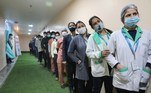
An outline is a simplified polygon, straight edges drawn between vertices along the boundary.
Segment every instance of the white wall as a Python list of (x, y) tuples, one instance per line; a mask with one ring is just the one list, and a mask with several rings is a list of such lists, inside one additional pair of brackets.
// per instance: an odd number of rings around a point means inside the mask
[(5, 46), (5, 23), (4, 19), (1, 19), (0, 17), (0, 72), (6, 65), (6, 59)]
[(29, 51), (29, 43), (33, 36), (34, 38), (34, 35), (29, 35), (21, 34), (23, 35), (19, 35), (19, 39), (21, 51)]
[[(139, 26), (141, 26), (141, 27), (151, 31), (151, 9), (151, 0), (73, 0), (73, 2), (68, 6), (52, 20), (50, 21), (49, 26), (60, 25), (66, 25), (67, 27), (68, 22), (73, 21), (75, 21), (74, 22), (79, 20), (83, 21), (86, 25), (88, 29), (89, 32), (92, 32), (92, 30), (88, 23), (89, 18), (95, 15), (100, 17), (103, 20), (106, 27), (114, 31), (120, 29), (123, 25), (121, 22), (120, 18), (120, 14), (123, 7), (128, 4), (132, 3), (137, 5), (140, 15), (141, 21), (140, 19)], [(147, 93), (151, 93), (151, 85), (147, 92)], [(104, 91), (100, 92), (103, 93), (104, 93)]]
[(151, 25), (150, 27), (151, 21), (151, 17), (150, 19), (151, 13), (150, 11), (151, 7), (151, 0), (73, 0), (73, 2), (68, 6), (59, 14), (53, 19), (55, 20), (51, 20), (49, 25), (51, 26), (54, 25), (66, 25), (71, 21), (75, 21), (82, 20), (87, 26), (90, 32), (93, 32), (88, 24), (88, 19), (94, 15), (99, 16), (104, 22), (106, 27), (114, 31), (121, 28), (123, 26), (120, 20), (120, 13), (123, 7), (128, 4), (133, 3), (137, 5), (138, 7), (141, 19), (140, 24), (141, 27), (147, 29), (151, 30)]

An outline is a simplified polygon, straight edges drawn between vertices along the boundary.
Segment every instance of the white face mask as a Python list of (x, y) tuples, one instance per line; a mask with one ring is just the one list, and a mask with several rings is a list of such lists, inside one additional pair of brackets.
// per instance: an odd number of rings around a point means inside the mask
[(66, 32), (62, 32), (62, 36), (65, 36), (69, 34)]
[(56, 36), (56, 39), (59, 39), (60, 37), (61, 36)]
[(77, 29), (79, 34), (85, 34), (86, 30), (87, 31), (86, 27), (82, 27)]

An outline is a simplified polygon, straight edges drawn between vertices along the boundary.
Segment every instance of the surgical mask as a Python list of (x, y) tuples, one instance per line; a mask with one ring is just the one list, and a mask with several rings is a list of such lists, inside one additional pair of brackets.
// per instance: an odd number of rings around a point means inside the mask
[(79, 34), (84, 34), (86, 31), (87, 30), (86, 27), (82, 27), (77, 29)]
[(51, 36), (52, 38), (56, 36), (54, 35)]
[(77, 27), (69, 27), (69, 30), (72, 32), (74, 32), (76, 28)]
[(50, 37), (52, 35), (47, 35), (47, 37)]
[(61, 36), (56, 36), (56, 39), (59, 39), (60, 37)]
[(69, 34), (66, 32), (62, 32), (62, 36), (65, 36)]
[(139, 22), (140, 18), (137, 16), (129, 18), (125, 18), (125, 22), (124, 20), (125, 25), (129, 27), (130, 28), (135, 27), (138, 22)]
[(101, 31), (104, 27), (104, 25), (101, 21), (100, 23), (94, 26), (94, 30), (97, 32)]

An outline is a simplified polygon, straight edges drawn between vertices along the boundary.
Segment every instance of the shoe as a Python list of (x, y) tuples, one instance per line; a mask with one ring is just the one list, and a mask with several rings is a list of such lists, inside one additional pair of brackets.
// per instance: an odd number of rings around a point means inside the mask
[(63, 88), (67, 87), (63, 84), (61, 84), (61, 88), (65, 89)]

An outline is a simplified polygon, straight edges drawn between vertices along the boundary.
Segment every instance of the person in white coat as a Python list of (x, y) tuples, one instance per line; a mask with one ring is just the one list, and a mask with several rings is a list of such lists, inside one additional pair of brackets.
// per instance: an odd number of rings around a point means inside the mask
[(138, 23), (140, 19), (138, 10), (136, 5), (132, 4), (128, 4), (130, 5), (125, 6), (122, 11), (121, 14), (121, 20), (124, 25), (119, 31), (115, 31), (111, 36), (110, 40), (109, 41), (108, 47), (110, 51), (110, 55), (106, 58), (111, 66), (112, 67), (114, 68), (113, 81), (113, 85), (117, 90), (118, 93), (145, 93), (146, 87), (147, 87), (151, 72), (151, 34), (150, 32), (140, 28), (137, 24)]
[(104, 84), (106, 93), (112, 93), (112, 78), (109, 74), (109, 67), (107, 63), (107, 60), (104, 58), (108, 56), (110, 52), (109, 51), (107, 48), (107, 45), (110, 37), (110, 33), (111, 31), (105, 28), (104, 27), (103, 22), (99, 17), (95, 16), (94, 16), (90, 18), (89, 23), (89, 25), (96, 31), (93, 34), (92, 33), (88, 39), (87, 47), (86, 52), (87, 56), (90, 58), (91, 62), (91, 71), (93, 78), (93, 84), (92, 93), (100, 93), (102, 86), (103, 82)]

